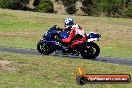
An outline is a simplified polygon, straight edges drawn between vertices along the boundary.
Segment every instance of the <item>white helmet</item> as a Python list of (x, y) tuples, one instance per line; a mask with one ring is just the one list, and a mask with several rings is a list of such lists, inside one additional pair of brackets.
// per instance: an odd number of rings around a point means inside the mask
[(66, 18), (64, 21), (65, 27), (67, 28), (72, 26), (73, 24), (74, 26), (74, 22), (73, 19), (69, 18)]

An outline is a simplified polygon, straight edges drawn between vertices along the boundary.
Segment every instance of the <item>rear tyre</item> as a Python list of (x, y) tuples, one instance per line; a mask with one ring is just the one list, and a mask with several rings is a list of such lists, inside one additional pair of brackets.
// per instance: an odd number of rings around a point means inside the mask
[(37, 49), (39, 53), (43, 54), (48, 55), (54, 52), (54, 50), (52, 46), (50, 45), (52, 44), (48, 44), (46, 43), (42, 40), (40, 40), (37, 45)]
[(87, 42), (84, 48), (81, 52), (81, 56), (86, 59), (94, 59), (98, 56), (100, 52), (100, 48), (99, 47), (96, 43), (92, 42)]

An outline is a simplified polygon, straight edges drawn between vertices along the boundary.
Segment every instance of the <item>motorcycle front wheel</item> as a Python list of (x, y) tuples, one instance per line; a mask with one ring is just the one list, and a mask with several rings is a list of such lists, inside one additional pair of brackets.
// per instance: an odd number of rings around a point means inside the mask
[(54, 50), (52, 46), (50, 45), (52, 44), (48, 44), (42, 40), (40, 40), (37, 45), (37, 49), (39, 53), (43, 54), (48, 55), (54, 52)]

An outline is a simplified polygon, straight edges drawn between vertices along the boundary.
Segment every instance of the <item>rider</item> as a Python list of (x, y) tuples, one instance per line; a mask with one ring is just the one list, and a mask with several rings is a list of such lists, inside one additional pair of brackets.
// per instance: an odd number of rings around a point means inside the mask
[(79, 25), (74, 23), (73, 19), (69, 18), (66, 18), (64, 21), (65, 29), (63, 30), (69, 30), (70, 31), (69, 36), (70, 37), (60, 40), (60, 41), (71, 45), (71, 49), (75, 49), (73, 48), (77, 47), (77, 45), (83, 44), (86, 40), (86, 36), (84, 32), (84, 28), (83, 30)]

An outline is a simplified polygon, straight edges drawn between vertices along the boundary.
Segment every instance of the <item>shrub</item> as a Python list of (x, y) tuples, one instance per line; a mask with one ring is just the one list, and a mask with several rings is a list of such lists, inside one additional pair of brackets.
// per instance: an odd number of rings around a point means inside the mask
[(129, 2), (128, 5), (128, 7), (124, 10), (125, 16), (132, 18), (132, 2)]
[(125, 11), (125, 15), (128, 17), (132, 18), (132, 6), (130, 6), (126, 8)]
[(37, 11), (41, 12), (50, 13), (54, 12), (53, 3), (49, 0), (41, 0), (39, 4), (36, 8)]
[(0, 7), (3, 8), (16, 9), (25, 9), (27, 4), (29, 3), (29, 0), (0, 0)]
[[(76, 4), (77, 0), (58, 0), (58, 1), (62, 1), (63, 4), (67, 13), (71, 15), (74, 14), (76, 14), (77, 9), (76, 8)], [(57, 1), (57, 0), (56, 0), (56, 1)]]
[(34, 0), (33, 6), (38, 6), (41, 0)]

